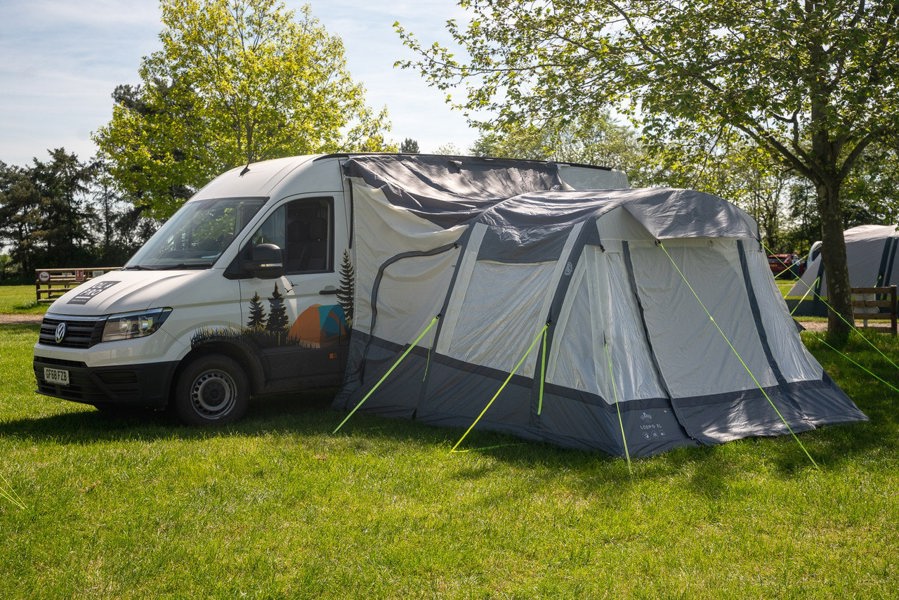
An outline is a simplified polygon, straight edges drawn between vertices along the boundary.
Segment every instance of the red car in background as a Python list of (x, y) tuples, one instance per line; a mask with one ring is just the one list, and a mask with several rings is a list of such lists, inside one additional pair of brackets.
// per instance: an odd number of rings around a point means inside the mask
[(805, 261), (800, 260), (796, 254), (784, 253), (782, 254), (772, 254), (768, 255), (769, 268), (774, 276), (779, 278), (790, 277), (796, 278), (801, 276), (805, 269)]

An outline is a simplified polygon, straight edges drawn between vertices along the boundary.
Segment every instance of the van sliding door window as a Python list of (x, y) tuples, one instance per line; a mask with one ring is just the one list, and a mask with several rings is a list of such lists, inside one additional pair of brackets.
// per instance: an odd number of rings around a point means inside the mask
[(316, 198), (295, 200), (280, 207), (266, 220), (253, 237), (253, 244), (271, 243), (281, 247), (286, 274), (329, 272), (333, 271), (333, 198)]

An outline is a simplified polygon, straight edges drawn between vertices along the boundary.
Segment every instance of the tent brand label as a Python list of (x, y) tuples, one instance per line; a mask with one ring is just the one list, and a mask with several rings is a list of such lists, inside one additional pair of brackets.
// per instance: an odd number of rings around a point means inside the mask
[(642, 423), (639, 427), (642, 437), (647, 440), (664, 438), (666, 435), (663, 425), (660, 423), (653, 423), (653, 416), (644, 410), (639, 417)]
[(88, 303), (92, 299), (104, 291), (121, 282), (117, 281), (102, 281), (104, 282), (99, 282), (80, 292), (73, 298), (67, 302), (70, 304), (74, 304), (83, 305)]

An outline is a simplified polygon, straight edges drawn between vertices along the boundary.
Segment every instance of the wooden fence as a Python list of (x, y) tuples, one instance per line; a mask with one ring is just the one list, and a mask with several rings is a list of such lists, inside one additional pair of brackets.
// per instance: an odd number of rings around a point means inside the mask
[(87, 281), (110, 271), (120, 270), (122, 267), (93, 267), (91, 268), (71, 268), (37, 269), (35, 273), (36, 299), (38, 303), (49, 303), (61, 296), (71, 289)]

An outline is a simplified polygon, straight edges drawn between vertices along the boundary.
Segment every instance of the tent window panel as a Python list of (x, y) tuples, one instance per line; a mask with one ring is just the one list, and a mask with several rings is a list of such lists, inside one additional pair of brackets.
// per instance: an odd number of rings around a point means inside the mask
[[(513, 264), (478, 261), (471, 276), (464, 300), (458, 310), (456, 323), (448, 349), (448, 355), (463, 361), (509, 372), (514, 367), (545, 323), (546, 315), (541, 314), (546, 295), (554, 293), (550, 285), (555, 262), (534, 264)], [(517, 373), (531, 377), (539, 353), (536, 347)]]
[[(377, 316), (373, 335), (400, 344), (406, 344), (413, 340), (428, 323), (441, 309), (452, 277), (453, 267), (459, 255), (458, 249), (433, 256), (403, 258), (387, 267), (380, 282), (376, 306)], [(423, 347), (430, 347), (433, 336), (433, 331), (418, 344)]]
[[(672, 397), (679, 398), (711, 395), (727, 391), (749, 390), (758, 387), (675, 269), (661, 248), (632, 246), (634, 273), (653, 349)], [(735, 241), (673, 240), (665, 243), (670, 254), (724, 333), (760, 383), (766, 387), (778, 384), (761, 345), (747, 296)]]
[(582, 256), (577, 265), (560, 312), (553, 336), (553, 341), (547, 367), (546, 382), (582, 391), (598, 394), (605, 398), (605, 385), (600, 386), (600, 381), (597, 376), (602, 374), (598, 360), (595, 356), (595, 347), (601, 347), (595, 340), (601, 341), (603, 334), (600, 326), (601, 318), (594, 313), (594, 304), (590, 296), (589, 278), (594, 276), (594, 270), (589, 268), (586, 256)]
[(768, 344), (774, 359), (777, 363), (786, 381), (791, 382), (821, 379), (824, 370), (807, 351), (796, 333), (795, 323), (791, 317), (771, 276), (767, 261), (762, 253), (747, 251), (746, 256), (749, 273), (761, 314), (766, 316), (762, 324), (764, 328)]
[(620, 401), (655, 398), (660, 398), (666, 395), (660, 384), (650, 353), (638, 307), (630, 287), (626, 266), (622, 254), (609, 252), (604, 255), (607, 265), (608, 297), (605, 301), (609, 314), (608, 333), (613, 371)]
[[(586, 246), (564, 301), (555, 335), (547, 373), (547, 382), (599, 395), (611, 404), (616, 398), (608, 362), (610, 357), (618, 401), (623, 402), (634, 400), (664, 397), (665, 393), (659, 384), (651, 358), (637, 307), (629, 286), (624, 260), (619, 253), (610, 252), (602, 253), (598, 247)], [(603, 343), (608, 340), (608, 356)]]

